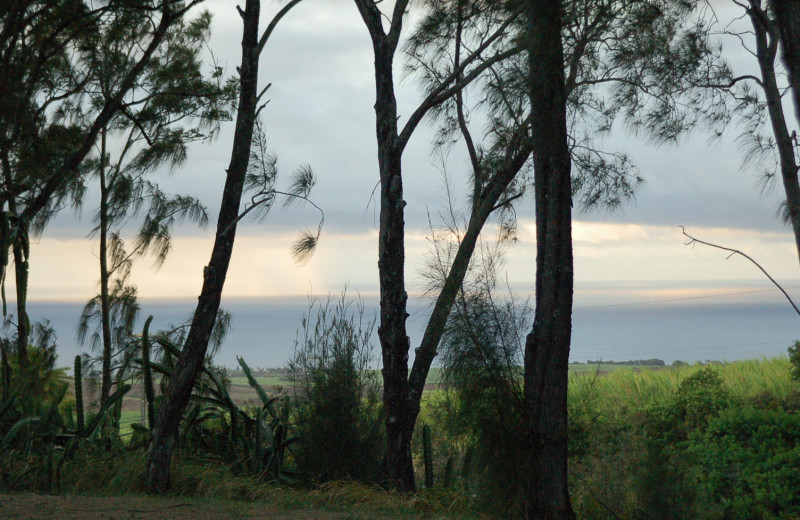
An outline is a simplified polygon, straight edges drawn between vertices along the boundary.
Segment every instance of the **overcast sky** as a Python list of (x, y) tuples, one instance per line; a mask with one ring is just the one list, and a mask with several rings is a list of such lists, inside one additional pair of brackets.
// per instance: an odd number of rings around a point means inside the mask
[[(378, 180), (373, 106), (374, 96), (371, 42), (352, 0), (304, 0), (281, 23), (261, 58), (261, 85), (272, 82), (264, 122), (285, 179), (298, 164), (310, 164), (319, 179), (312, 197), (325, 211), (325, 226), (318, 251), (308, 263), (300, 267), (290, 258), (289, 247), (301, 229), (316, 227), (317, 215), (312, 209), (277, 211), (262, 222), (241, 225), (225, 290), (225, 296), (262, 296), (338, 292), (345, 284), (364, 293), (377, 291), (377, 213), (373, 192)], [(620, 129), (605, 142), (611, 148), (629, 153), (646, 179), (635, 201), (616, 213), (577, 213), (574, 229), (577, 296), (602, 283), (652, 282), (662, 288), (729, 284), (761, 278), (753, 266), (736, 257), (726, 261), (724, 253), (701, 247), (686, 247), (677, 225), (683, 225), (699, 238), (746, 250), (779, 280), (793, 282), (798, 278), (798, 263), (790, 230), (774, 217), (783, 188), (761, 189), (759, 167), (741, 169), (742, 155), (733, 130), (719, 142), (709, 143), (703, 134), (690, 135), (678, 145), (655, 148)], [(32, 250), (30, 299), (89, 299), (97, 290), (96, 244), (85, 238), (97, 201), (89, 198), (81, 217), (62, 214)], [(427, 214), (435, 218), (446, 200), (441, 165), (431, 154), (431, 127), (421, 127), (412, 139), (403, 159), (407, 212), (407, 269), (410, 292), (421, 289), (420, 260), (427, 249)], [(178, 228), (171, 257), (160, 271), (154, 272), (146, 259), (133, 272), (141, 297), (196, 297), (213, 240), (213, 224), (206, 231)], [(214, 222), (230, 153), (232, 124), (227, 125), (213, 144), (194, 146), (186, 165), (158, 182), (168, 191), (199, 196), (208, 207)], [(212, 48), (231, 75), (240, 59), (241, 23), (232, 0), (208, 0), (205, 4), (214, 14)], [(530, 289), (533, 285), (535, 255), (533, 209), (530, 202), (519, 207), (519, 241), (508, 253), (509, 278), (515, 286)], [(421, 97), (412, 80), (398, 74), (401, 124)], [(463, 153), (456, 147), (446, 168), (456, 185), (465, 178), (467, 165)], [(275, 3), (263, 2), (262, 28), (276, 9)]]

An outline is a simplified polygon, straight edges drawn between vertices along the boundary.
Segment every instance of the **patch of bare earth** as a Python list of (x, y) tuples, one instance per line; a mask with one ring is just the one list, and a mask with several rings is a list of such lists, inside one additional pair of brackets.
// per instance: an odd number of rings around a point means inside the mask
[(310, 509), (292, 511), (280, 510), (265, 503), (251, 502), (196, 500), (177, 498), (162, 498), (132, 495), (116, 497), (64, 496), (53, 496), (30, 494), (0, 495), (0, 519), (7, 520), (17, 519), (34, 520), (66, 519), (85, 520), (185, 520), (193, 519), (212, 520), (234, 519), (241, 520), (341, 520), (363, 517), (349, 513), (323, 511)]

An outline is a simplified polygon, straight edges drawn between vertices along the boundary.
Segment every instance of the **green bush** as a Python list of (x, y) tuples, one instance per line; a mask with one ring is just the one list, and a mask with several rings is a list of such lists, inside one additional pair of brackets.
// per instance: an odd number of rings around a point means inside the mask
[(791, 374), (794, 381), (800, 381), (800, 341), (795, 341), (793, 345), (788, 348), (789, 358), (792, 368)]
[(294, 401), (294, 426), (299, 438), (293, 452), (298, 468), (313, 480), (326, 481), (346, 478), (366, 482), (378, 482), (380, 478), (380, 466), (384, 450), (383, 421), (378, 374), (372, 366), (372, 347), (370, 342), (375, 320), (364, 320), (364, 308), (361, 302), (348, 302), (344, 295), (335, 305), (329, 300), (317, 308), (315, 323), (311, 325), (311, 314), (316, 306), (314, 301), (302, 323), (302, 330), (295, 343), (295, 351), (288, 368), (292, 385), (298, 393)]
[(710, 366), (706, 366), (683, 380), (678, 388), (675, 397), (675, 401), (681, 416), (690, 426), (699, 426), (705, 423), (728, 405), (729, 395), (722, 378), (717, 370)]
[(760, 409), (750, 406), (728, 408), (710, 420), (706, 428), (694, 432), (689, 439), (688, 448), (703, 475), (703, 484), (711, 496), (724, 510), (724, 518), (732, 520), (756, 520), (778, 518), (797, 518), (800, 514), (800, 496), (797, 492), (800, 487), (800, 416), (780, 409)]

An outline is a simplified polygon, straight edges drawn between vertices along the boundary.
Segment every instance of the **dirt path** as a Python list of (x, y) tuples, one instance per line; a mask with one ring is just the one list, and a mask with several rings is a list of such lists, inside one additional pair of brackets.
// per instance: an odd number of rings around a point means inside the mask
[(119, 497), (57, 496), (23, 494), (19, 495), (0, 495), (0, 520), (22, 519), (29, 520), (176, 520), (200, 519), (205, 520), (313, 520), (366, 519), (370, 517), (360, 514), (324, 511), (309, 509), (293, 511), (283, 511), (264, 503), (251, 502), (198, 500), (178, 498), (156, 498), (136, 495)]

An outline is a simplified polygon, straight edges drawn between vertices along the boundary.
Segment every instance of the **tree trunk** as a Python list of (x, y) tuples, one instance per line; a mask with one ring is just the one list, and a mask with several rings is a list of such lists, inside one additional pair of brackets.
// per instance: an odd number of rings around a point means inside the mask
[(354, 0), (372, 37), (376, 86), (376, 130), (381, 189), (379, 244), (380, 321), (378, 333), (382, 353), (383, 397), (387, 443), (383, 471), (383, 486), (406, 493), (416, 490), (411, 452), (411, 437), (413, 433), (413, 421), (407, 408), (408, 388), (408, 356), (410, 345), (406, 330), (407, 304), (404, 276), (404, 207), (401, 164), (402, 148), (398, 142), (397, 108), (393, 79), (393, 58), (399, 39), (404, 8), (408, 1), (400, 0), (396, 3), (389, 33), (384, 33), (381, 13), (371, 0)]
[(384, 391), (384, 407), (386, 415), (387, 449), (385, 464), (385, 483), (389, 488), (407, 492), (415, 491), (413, 464), (411, 456), (411, 438), (414, 423), (410, 421), (406, 404), (408, 395), (408, 356), (410, 345), (406, 330), (407, 308), (407, 296), (404, 278), (405, 259), (404, 248), (404, 207), (401, 165), (401, 155), (395, 145), (397, 138), (397, 108), (393, 89), (392, 66), (392, 52), (385, 48), (376, 49), (376, 69), (377, 91), (376, 113), (381, 185), (381, 201), (379, 243), (380, 322), (378, 333), (382, 348)]
[(800, 123), (800, 3), (795, 0), (771, 0), (772, 5), (780, 35), (783, 51), (783, 61), (789, 73), (789, 80), (792, 90), (797, 118)]
[(23, 242), (28, 241), (26, 228), (25, 230), (18, 230), (17, 235), (14, 239), (13, 252), (15, 267), (16, 301), (17, 315), (17, 337), (16, 348), (18, 361), (21, 369), (26, 370), (29, 364), (28, 353), (28, 348), (30, 332), (30, 322), (27, 310), (27, 297), (29, 266), (26, 251), (27, 247), (23, 247)]
[(107, 242), (108, 230), (108, 189), (106, 181), (105, 162), (107, 130), (105, 126), (101, 133), (101, 160), (99, 169), (101, 198), (100, 202), (99, 251), (100, 277), (101, 322), (102, 342), (102, 373), (100, 403), (104, 403), (110, 397), (112, 381), (111, 367), (112, 349), (112, 340), (110, 318), (109, 282), (108, 259), (108, 246)]
[(529, 468), (526, 486), (526, 519), (569, 520), (576, 518), (571, 507), (567, 483), (567, 392), (573, 288), (573, 265), (571, 231), (571, 200), (570, 158), (567, 138), (564, 63), (561, 35), (561, 4), (550, 0), (528, 0), (526, 6), (535, 189), (537, 242), (535, 312), (533, 329), (526, 339), (524, 365), (524, 412), (523, 455)]
[(170, 462), (179, 424), (188, 401), (194, 384), (203, 364), (209, 340), (215, 321), (232, 252), (245, 176), (248, 165), (258, 98), (257, 94), (258, 74), (258, 31), (260, 4), (259, 0), (247, 0), (245, 10), (241, 13), (244, 25), (242, 43), (242, 61), (239, 71), (241, 89), (232, 152), (223, 193), (215, 240), (210, 261), (204, 272), (204, 282), (189, 332), (172, 378), (162, 399), (152, 431), (153, 437), (147, 454), (146, 485), (148, 492), (159, 493), (168, 490)]
[(750, 16), (756, 37), (756, 49), (768, 111), (779, 157), (779, 166), (786, 199), (786, 209), (794, 235), (797, 255), (800, 262), (800, 183), (798, 179), (798, 168), (794, 152), (794, 148), (785, 118), (780, 91), (776, 79), (775, 63), (777, 56), (779, 36), (777, 27), (769, 17), (767, 11), (760, 9), (760, 0), (751, 0), (751, 8), (748, 12)]

